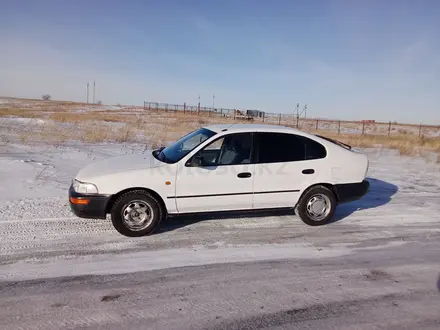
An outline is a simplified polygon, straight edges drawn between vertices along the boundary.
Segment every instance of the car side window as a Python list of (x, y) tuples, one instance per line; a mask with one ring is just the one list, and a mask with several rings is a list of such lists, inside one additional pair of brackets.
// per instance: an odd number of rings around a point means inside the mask
[(258, 146), (257, 150), (258, 154), (257, 159), (257, 163), (274, 163), (283, 162), (302, 161), (306, 159), (305, 155), (306, 153), (305, 142), (298, 136), (293, 134), (279, 133), (256, 133), (256, 139)]
[(231, 165), (248, 164), (251, 162), (252, 138), (252, 133), (238, 133), (236, 134), (231, 134), (216, 140), (211, 143), (199, 152), (202, 157), (202, 162), (203, 166)]
[(243, 133), (239, 134), (232, 134), (225, 137), (219, 156), (218, 165), (227, 165), (246, 164), (250, 163), (252, 144), (252, 133)]
[(305, 151), (306, 159), (308, 160), (321, 159), (326, 157), (327, 153), (325, 147), (318, 142), (308, 138), (304, 137), (302, 137), (305, 143)]
[(222, 146), (224, 139), (225, 138), (220, 138), (211, 143), (203, 149), (206, 150), (215, 150), (219, 153)]

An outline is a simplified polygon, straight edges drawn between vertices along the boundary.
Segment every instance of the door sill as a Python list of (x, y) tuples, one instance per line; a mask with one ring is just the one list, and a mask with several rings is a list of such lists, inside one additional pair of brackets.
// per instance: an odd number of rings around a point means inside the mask
[(248, 209), (238, 210), (216, 211), (193, 212), (177, 213), (170, 213), (168, 217), (191, 216), (196, 216), (211, 215), (209, 216), (217, 215), (220, 217), (232, 217), (235, 215), (240, 215), (240, 216), (248, 214), (250, 215), (254, 214), (263, 213), (267, 213), (267, 216), (274, 215), (270, 213), (282, 212), (286, 212), (290, 211), (293, 212), (294, 207), (276, 207), (272, 208), (268, 208)]

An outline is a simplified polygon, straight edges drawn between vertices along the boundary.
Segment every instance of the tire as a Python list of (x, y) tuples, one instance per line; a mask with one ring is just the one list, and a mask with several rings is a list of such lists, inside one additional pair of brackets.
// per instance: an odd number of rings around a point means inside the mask
[[(334, 215), (336, 208), (337, 202), (336, 198), (334, 194), (331, 190), (326, 187), (321, 185), (319, 185), (312, 187), (306, 191), (300, 199), (295, 208), (295, 213), (299, 216), (302, 221), (308, 225), (313, 226), (317, 226), (324, 225), (330, 222)], [(307, 206), (310, 204), (311, 205), (315, 204), (315, 207), (320, 210), (315, 214), (320, 214), (320, 216), (314, 216), (313, 208)], [(321, 204), (324, 202), (327, 206), (323, 212), (318, 212), (325, 207)], [(316, 201), (313, 204), (313, 198)]]
[(141, 190), (134, 190), (126, 193), (120, 196), (115, 202), (111, 210), (111, 220), (114, 227), (120, 234), (130, 237), (141, 237), (153, 233), (159, 225), (165, 213), (163, 208), (157, 199), (148, 192)]

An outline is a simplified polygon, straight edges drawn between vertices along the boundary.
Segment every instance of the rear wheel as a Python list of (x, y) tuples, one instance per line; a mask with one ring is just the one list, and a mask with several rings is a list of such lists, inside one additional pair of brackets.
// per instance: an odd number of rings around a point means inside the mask
[(305, 223), (311, 226), (317, 226), (326, 224), (332, 220), (336, 207), (337, 202), (334, 194), (331, 190), (324, 186), (319, 185), (311, 188), (303, 195), (295, 208), (295, 212), (301, 219)]
[(151, 195), (148, 192), (140, 190), (136, 190), (124, 194), (117, 199), (114, 204), (111, 211), (111, 217), (112, 223), (116, 230), (124, 236), (133, 237), (138, 237), (150, 234), (156, 230), (162, 218), (164, 213), (160, 203)]

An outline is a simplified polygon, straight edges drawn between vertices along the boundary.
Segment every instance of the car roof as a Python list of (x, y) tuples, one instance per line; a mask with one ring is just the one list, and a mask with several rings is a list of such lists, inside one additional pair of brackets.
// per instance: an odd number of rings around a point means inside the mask
[(278, 132), (303, 133), (302, 131), (289, 127), (277, 125), (261, 124), (219, 124), (217, 125), (213, 125), (205, 126), (204, 128), (211, 130), (217, 133), (224, 131), (233, 132), (253, 132), (257, 131), (268, 132)]

